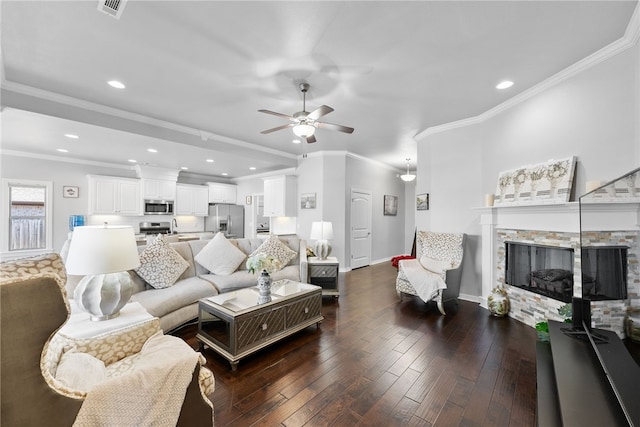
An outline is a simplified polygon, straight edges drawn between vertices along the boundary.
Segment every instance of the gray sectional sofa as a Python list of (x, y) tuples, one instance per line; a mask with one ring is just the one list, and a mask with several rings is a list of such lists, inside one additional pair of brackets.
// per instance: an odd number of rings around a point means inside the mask
[[(198, 299), (205, 298), (247, 287), (256, 286), (258, 275), (249, 272), (246, 265), (246, 258), (234, 273), (227, 275), (218, 275), (210, 273), (207, 269), (195, 262), (194, 257), (209, 243), (210, 239), (170, 243), (173, 248), (186, 260), (189, 266), (172, 286), (157, 290), (148, 284), (134, 271), (130, 271), (134, 284), (134, 289), (131, 301), (139, 302), (150, 314), (159, 318), (162, 330), (166, 333), (198, 317)], [(278, 238), (298, 255), (281, 270), (271, 275), (273, 281), (286, 279), (307, 283), (307, 246), (305, 240), (294, 236)], [(248, 256), (266, 240), (245, 238), (228, 240)], [(66, 288), (68, 297), (72, 299), (75, 286), (83, 276), (68, 276)], [(139, 246), (141, 253), (145, 246)]]
[[(194, 257), (206, 246), (209, 240), (193, 240), (169, 244), (189, 263), (188, 267), (173, 286), (162, 289), (156, 289), (147, 284), (136, 273), (132, 272), (135, 284), (131, 301), (139, 302), (150, 314), (159, 318), (161, 328), (166, 333), (196, 318), (198, 314), (198, 300), (204, 298), (231, 291), (256, 285), (258, 276), (249, 272), (246, 265), (246, 258), (234, 273), (225, 276), (213, 274), (194, 261)], [(287, 279), (303, 282), (307, 282), (307, 268), (306, 241), (297, 237), (281, 237), (280, 239), (286, 246), (295, 251), (298, 255), (281, 270), (271, 275), (273, 281)], [(263, 243), (263, 239), (227, 239), (248, 256)]]

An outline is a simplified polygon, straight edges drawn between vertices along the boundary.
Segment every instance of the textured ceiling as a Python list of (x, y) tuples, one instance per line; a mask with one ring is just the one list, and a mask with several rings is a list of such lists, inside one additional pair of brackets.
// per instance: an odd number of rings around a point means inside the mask
[[(224, 172), (236, 177), (293, 166), (297, 155), (319, 150), (344, 150), (402, 169), (408, 156), (414, 165), (417, 150), (414, 136), (427, 128), (479, 115), (623, 37), (637, 1), (430, 1), (320, 2), (128, 1), (120, 20), (97, 11), (97, 1), (1, 1), (2, 90), (2, 149), (129, 165), (128, 159), (169, 168), (189, 167), (190, 172), (219, 176)], [(352, 135), (321, 129), (316, 131), (316, 144), (293, 144), (294, 135), (287, 129), (263, 136), (259, 131), (287, 123), (285, 119), (256, 112), (259, 108), (290, 114), (302, 109), (302, 97), (297, 86), (302, 80), (310, 83), (307, 111), (326, 103), (336, 110), (321, 119), (356, 128)], [(494, 86), (504, 78), (515, 81), (513, 88), (499, 92)], [(127, 89), (115, 90), (105, 83), (113, 78), (124, 82)], [(79, 140), (68, 140), (63, 133), (79, 134)], [(56, 153), (57, 147), (69, 149), (67, 154)], [(158, 153), (148, 153), (146, 148), (156, 148)]]

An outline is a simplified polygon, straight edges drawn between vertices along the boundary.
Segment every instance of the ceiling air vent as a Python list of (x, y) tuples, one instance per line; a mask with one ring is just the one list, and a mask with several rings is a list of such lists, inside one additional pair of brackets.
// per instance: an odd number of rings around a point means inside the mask
[(98, 10), (111, 16), (117, 19), (119, 19), (122, 14), (124, 8), (126, 4), (127, 0), (99, 0), (98, 6)]

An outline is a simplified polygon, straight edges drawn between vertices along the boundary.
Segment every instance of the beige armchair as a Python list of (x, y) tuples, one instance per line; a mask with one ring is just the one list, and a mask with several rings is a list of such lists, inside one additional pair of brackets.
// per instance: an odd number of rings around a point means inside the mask
[(400, 260), (398, 266), (398, 273), (396, 281), (396, 290), (401, 302), (404, 294), (416, 296), (420, 296), (425, 302), (435, 301), (440, 312), (445, 315), (443, 303), (448, 300), (455, 299), (459, 296), (465, 236), (463, 233), (443, 233), (424, 231), (418, 231), (416, 235), (416, 259), (410, 259)]
[[(56, 377), (56, 368), (62, 353), (68, 349), (55, 333), (69, 318), (69, 305), (66, 298), (64, 265), (56, 253), (33, 258), (0, 263), (0, 316), (2, 329), (0, 347), (0, 392), (2, 396), (0, 412), (0, 425), (14, 426), (25, 425), (70, 426), (74, 424), (89, 425), (78, 421), (78, 415), (91, 392), (70, 388)], [(183, 396), (176, 425), (193, 426), (213, 425), (213, 406), (206, 396), (213, 392), (213, 374), (198, 362), (190, 376), (188, 370), (183, 382), (190, 381), (185, 390), (174, 389), (179, 400)], [(117, 375), (123, 377), (136, 375), (149, 375), (140, 364), (135, 371), (136, 364), (144, 357), (140, 355), (142, 345), (152, 341), (146, 336), (159, 330), (157, 321), (136, 331), (132, 340), (126, 344), (102, 353), (115, 364), (120, 363)], [(154, 391), (139, 390), (140, 396), (150, 401), (148, 394)], [(183, 354), (188, 354), (192, 349), (184, 342)], [(105, 341), (98, 346), (103, 350), (110, 344)], [(113, 382), (113, 378), (107, 378), (103, 384)], [(137, 403), (132, 401), (128, 410)], [(181, 342), (175, 342), (177, 347), (181, 347)], [(155, 338), (164, 338), (160, 333)]]

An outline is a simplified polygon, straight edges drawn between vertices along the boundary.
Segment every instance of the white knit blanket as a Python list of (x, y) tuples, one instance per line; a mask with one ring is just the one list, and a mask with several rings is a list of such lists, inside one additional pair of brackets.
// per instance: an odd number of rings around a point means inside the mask
[(407, 279), (416, 291), (417, 295), (425, 302), (427, 302), (434, 298), (440, 289), (446, 289), (446, 284), (442, 277), (438, 274), (425, 269), (417, 259), (406, 259), (400, 261), (399, 264)]
[(142, 348), (140, 357), (135, 363), (134, 371), (108, 380), (99, 384), (89, 391), (74, 423), (74, 427), (151, 426), (175, 426), (194, 370), (200, 355), (179, 338), (159, 334), (150, 338)]

